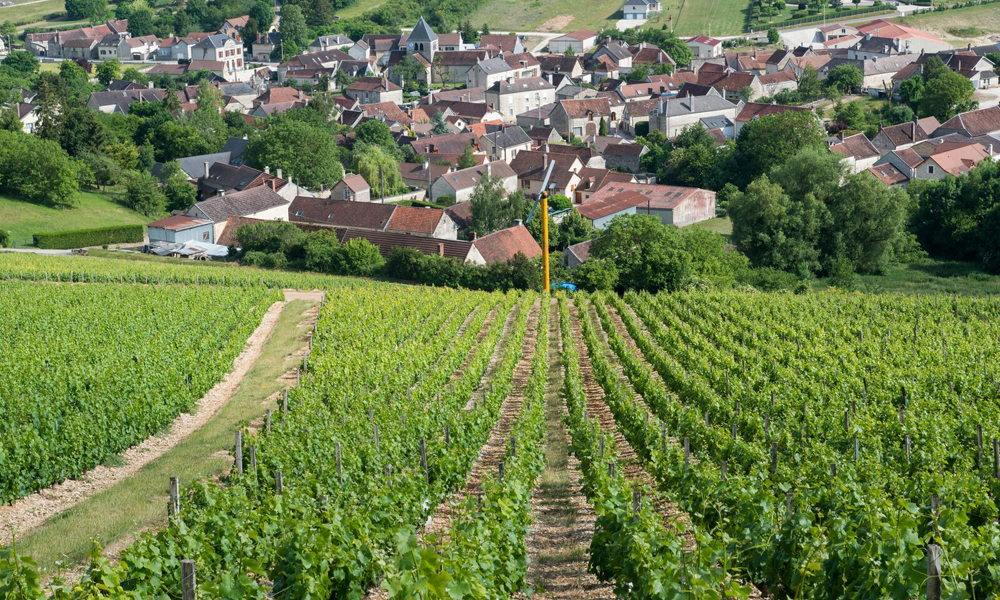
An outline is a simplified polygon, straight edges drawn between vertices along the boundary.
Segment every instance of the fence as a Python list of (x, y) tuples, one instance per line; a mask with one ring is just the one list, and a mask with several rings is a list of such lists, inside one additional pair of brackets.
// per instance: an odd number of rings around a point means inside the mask
[(828, 20), (835, 21), (860, 15), (870, 15), (886, 13), (896, 13), (895, 7), (884, 5), (877, 7), (874, 6), (870, 7), (842, 10), (842, 11), (796, 18), (774, 23), (770, 23), (752, 22), (748, 24), (747, 31), (751, 33), (765, 31), (771, 28), (779, 29), (799, 25), (811, 23), (816, 23)]

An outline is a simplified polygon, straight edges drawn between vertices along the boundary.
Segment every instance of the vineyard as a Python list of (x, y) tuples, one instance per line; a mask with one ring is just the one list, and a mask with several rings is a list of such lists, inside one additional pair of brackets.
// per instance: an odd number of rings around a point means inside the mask
[[(165, 509), (165, 522), (122, 551), (115, 562), (96, 557), (79, 582), (45, 585), (30, 558), (0, 549), (0, 592), (15, 599), (150, 598), (344, 598), (520, 598), (535, 588), (540, 598), (596, 597), (531, 576), (534, 505), (552, 427), (564, 427), (593, 523), (584, 565), (605, 585), (601, 598), (994, 598), (1000, 596), (1000, 384), (995, 377), (1000, 351), (1000, 304), (995, 300), (896, 296), (712, 293), (540, 296), (533, 293), (498, 294), (354, 282), (329, 288), (295, 384), (271, 406), (266, 418), (235, 431), (233, 470), (219, 482), (184, 482)], [(98, 439), (148, 436), (158, 415), (175, 415), (233, 359), (226, 351), (198, 358), (225, 340), (239, 340), (273, 297), (267, 286), (236, 278), (212, 286), (1, 283), (0, 397), (17, 410), (3, 431), (5, 469), (2, 484), (16, 496), (72, 474)], [(37, 258), (35, 265), (0, 263), (0, 277), (84, 282), (146, 280), (139, 264), (120, 270), (85, 259), (66, 269)], [(197, 344), (177, 343), (176, 328), (195, 328)], [(109, 372), (132, 401), (111, 400)], [(186, 360), (201, 360), (196, 381), (184, 381)], [(560, 415), (547, 416), (546, 395), (556, 392)], [(550, 364), (560, 372), (561, 390), (549, 389)], [(186, 275), (152, 269), (152, 276), (177, 281)], [(195, 319), (211, 307), (218, 319)]]

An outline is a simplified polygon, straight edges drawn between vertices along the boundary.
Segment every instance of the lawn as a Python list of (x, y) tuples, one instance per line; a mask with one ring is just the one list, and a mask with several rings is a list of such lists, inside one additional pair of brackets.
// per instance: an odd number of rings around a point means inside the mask
[(661, 19), (671, 15), (675, 17), (673, 27), (674, 32), (678, 35), (683, 37), (703, 34), (716, 36), (721, 35), (738, 35), (743, 33), (746, 20), (747, 0), (682, 0), (679, 16), (671, 9), (671, 2), (664, 3), (664, 14)]
[(48, 15), (55, 13), (63, 13), (65, 10), (65, 0), (44, 0), (40, 2), (28, 3), (32, 0), (15, 0), (16, 4), (12, 6), (0, 7), (0, 21), (10, 21), (16, 23), (27, 23), (42, 20)]
[[(1000, 276), (985, 273), (974, 263), (927, 258), (915, 262), (891, 268), (883, 275), (864, 275), (858, 277), (857, 289), (864, 292), (877, 293), (888, 292), (914, 294), (951, 294), (974, 295), (993, 295), (1000, 294)], [(825, 289), (828, 285), (825, 279), (819, 279), (814, 284), (814, 289)]]
[(369, 10), (377, 8), (386, 3), (388, 0), (359, 0), (352, 5), (338, 11), (334, 13), (342, 18), (350, 18), (359, 16)]
[(613, 27), (616, 21), (621, 18), (622, 0), (591, 0), (583, 3), (578, 0), (489, 0), (486, 4), (472, 14), (469, 19), (476, 28), (487, 22), (491, 30), (504, 31), (510, 30), (523, 31), (563, 31), (568, 32), (583, 29), (599, 30), (604, 27)]
[(732, 223), (729, 217), (719, 217), (691, 224), (688, 227), (703, 229), (719, 234), (726, 238), (728, 240), (732, 234)]
[(33, 234), (47, 232), (124, 224), (144, 224), (155, 220), (121, 206), (110, 199), (109, 195), (90, 192), (80, 192), (77, 197), (77, 205), (71, 208), (60, 209), (17, 200), (0, 195), (0, 228), (11, 231), (18, 245), (24, 245), (31, 242)]
[(994, 4), (989, 4), (937, 12), (928, 12), (918, 13), (904, 18), (892, 19), (897, 22), (919, 28), (929, 32), (956, 46), (964, 46), (970, 42), (974, 45), (991, 43), (987, 36), (1000, 33), (1000, 9)]

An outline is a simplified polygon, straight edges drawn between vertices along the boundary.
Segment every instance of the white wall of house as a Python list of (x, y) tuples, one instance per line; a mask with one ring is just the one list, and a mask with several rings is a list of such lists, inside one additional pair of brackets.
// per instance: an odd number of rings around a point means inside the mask
[(555, 88), (542, 89), (523, 92), (502, 94), (492, 91), (486, 91), (486, 102), (492, 105), (500, 114), (505, 123), (516, 123), (517, 115), (537, 109), (541, 106), (555, 102)]
[(448, 239), (457, 240), (458, 238), (459, 228), (457, 224), (447, 213), (443, 213), (442, 217), (437, 226), (432, 234), (432, 237), (442, 239)]

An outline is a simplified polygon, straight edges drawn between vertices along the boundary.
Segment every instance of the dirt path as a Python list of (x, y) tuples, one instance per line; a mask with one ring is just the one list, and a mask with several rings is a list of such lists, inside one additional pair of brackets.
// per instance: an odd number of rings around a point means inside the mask
[[(465, 488), (457, 491), (440, 504), (425, 528), (424, 535), (433, 534), (444, 540), (450, 529), (452, 509), (453, 505), (462, 503), (467, 496), (477, 494), (480, 490), (483, 478), (488, 473), (496, 473), (500, 459), (506, 454), (511, 432), (524, 404), (525, 392), (531, 373), (531, 367), (537, 336), (537, 327), (539, 318), (540, 302), (536, 300), (529, 312), (526, 324), (526, 329), (521, 348), (521, 357), (514, 369), (511, 384), (511, 391), (501, 405), (498, 421), (491, 430), (487, 441), (481, 449), (468, 474)], [(502, 353), (495, 353), (488, 368), (487, 373), (477, 391), (481, 394), (486, 382), (490, 380)]]
[[(493, 373), (503, 355), (503, 351), (509, 339), (513, 325), (517, 317), (518, 310), (512, 309), (507, 314), (502, 333), (488, 364), (481, 383), (470, 397), (463, 410), (468, 411), (473, 409), (483, 399), (486, 389), (486, 383), (490, 381)], [(452, 381), (457, 380), (465, 370), (475, 354), (471, 351), (465, 362), (452, 378)], [(488, 334), (489, 328), (488, 321), (484, 324), (476, 343), (477, 347)], [(492, 320), (493, 314), (489, 319)]]
[(85, 473), (78, 479), (68, 480), (21, 499), (11, 505), (0, 507), (0, 546), (9, 545), (15, 533), (19, 536), (37, 527), (53, 516), (132, 476), (145, 466), (164, 454), (206, 423), (228, 402), (261, 353), (264, 345), (274, 328), (288, 300), (318, 294), (322, 297), (322, 292), (286, 292), (286, 300), (274, 303), (265, 314), (256, 330), (250, 335), (243, 350), (236, 359), (229, 373), (197, 402), (192, 412), (179, 415), (171, 425), (166, 436), (154, 435), (123, 453), (121, 466), (99, 466)]
[(546, 401), (547, 434), (546, 449), (546, 466), (532, 496), (532, 527), (526, 539), (529, 559), (528, 581), (538, 597), (554, 600), (610, 600), (614, 598), (613, 586), (599, 582), (587, 569), (589, 546), (594, 534), (595, 515), (582, 490), (583, 483), (578, 459), (569, 452), (569, 437), (564, 421), (568, 413), (562, 391), (564, 372), (560, 361), (562, 350), (557, 300), (551, 299), (549, 326), (549, 368)]

